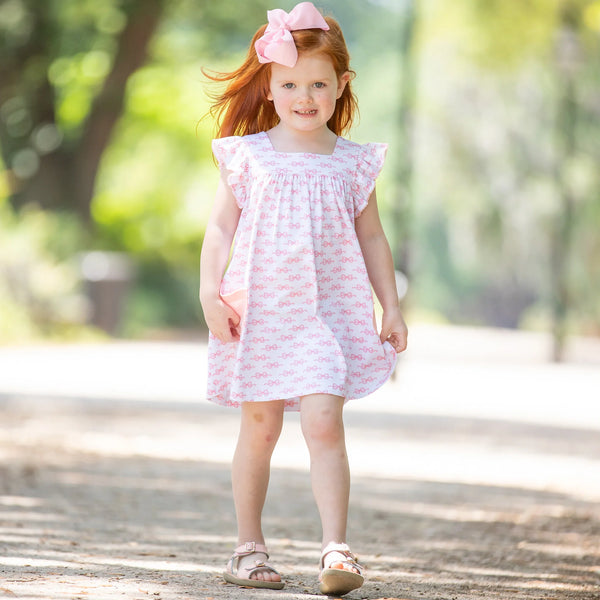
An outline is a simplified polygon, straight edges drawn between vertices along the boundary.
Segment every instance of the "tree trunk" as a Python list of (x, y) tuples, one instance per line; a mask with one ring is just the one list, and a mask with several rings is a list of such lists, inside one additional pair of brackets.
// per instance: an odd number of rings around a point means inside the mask
[(393, 249), (395, 267), (409, 277), (411, 268), (410, 263), (410, 226), (412, 218), (412, 185), (414, 154), (413, 133), (413, 120), (416, 91), (416, 81), (414, 49), (414, 39), (417, 23), (417, 0), (410, 0), (406, 3), (402, 32), (400, 38), (401, 76), (401, 86), (399, 92), (398, 116), (399, 140), (396, 186), (397, 196), (393, 209), (394, 221), (394, 240)]
[[(11, 190), (11, 201), (16, 208), (30, 202), (50, 207), (65, 200), (61, 189), (65, 174), (61, 168), (59, 173), (52, 173), (58, 164), (64, 165), (64, 155), (60, 150), (49, 155), (40, 155), (33, 149), (31, 139), (40, 126), (55, 123), (54, 91), (45, 75), (52, 59), (48, 49), (52, 45), (55, 33), (50, 15), (50, 5), (42, 2), (31, 14), (31, 35), (23, 45), (11, 45), (9, 36), (2, 40), (0, 47), (0, 105), (5, 113), (0, 120), (0, 143), (3, 161), (8, 171)], [(31, 72), (31, 65), (35, 65), (37, 71), (43, 71), (43, 76), (24, 77), (24, 73)]]
[(76, 150), (72, 166), (72, 177), (75, 211), (88, 223), (91, 218), (91, 203), (93, 198), (96, 178), (102, 156), (110, 141), (111, 136), (123, 110), (127, 80), (145, 61), (149, 44), (159, 24), (163, 6), (163, 0), (138, 0), (126, 26), (120, 36), (117, 52), (112, 70), (105, 80), (103, 88), (95, 100)]
[(560, 209), (557, 215), (551, 243), (552, 328), (553, 342), (552, 357), (555, 362), (560, 362), (564, 359), (568, 329), (568, 318), (570, 305), (569, 264), (573, 237), (575, 198), (564, 173), (564, 166), (569, 163), (575, 154), (577, 149), (576, 132), (578, 113), (576, 85), (576, 74), (579, 52), (577, 33), (572, 22), (573, 15), (564, 11), (562, 29), (559, 33), (557, 50), (559, 97), (557, 109), (557, 145), (558, 149), (556, 171), (557, 186), (560, 197)]

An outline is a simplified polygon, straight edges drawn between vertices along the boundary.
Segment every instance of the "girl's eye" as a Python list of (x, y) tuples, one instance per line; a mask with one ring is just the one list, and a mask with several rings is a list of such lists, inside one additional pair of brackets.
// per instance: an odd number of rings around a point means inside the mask
[(282, 86), (286, 89), (293, 89), (294, 85), (293, 83), (286, 83)]
[(315, 82), (314, 85), (316, 88), (320, 89), (325, 87), (325, 83), (323, 82)]

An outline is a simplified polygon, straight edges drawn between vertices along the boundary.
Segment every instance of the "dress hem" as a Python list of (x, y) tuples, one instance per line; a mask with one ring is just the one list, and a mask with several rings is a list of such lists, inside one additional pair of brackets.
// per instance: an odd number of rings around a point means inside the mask
[(384, 375), (372, 386), (365, 391), (347, 396), (339, 393), (339, 391), (325, 390), (311, 391), (301, 394), (285, 398), (271, 398), (247, 400), (230, 400), (222, 399), (218, 396), (207, 396), (206, 400), (214, 404), (228, 408), (232, 408), (239, 409), (244, 402), (270, 402), (282, 400), (285, 404), (284, 411), (294, 411), (298, 412), (300, 409), (300, 399), (306, 396), (318, 394), (325, 394), (338, 396), (344, 398), (344, 404), (350, 401), (364, 398), (370, 395), (385, 384), (391, 376), (396, 367), (397, 361), (397, 356)]

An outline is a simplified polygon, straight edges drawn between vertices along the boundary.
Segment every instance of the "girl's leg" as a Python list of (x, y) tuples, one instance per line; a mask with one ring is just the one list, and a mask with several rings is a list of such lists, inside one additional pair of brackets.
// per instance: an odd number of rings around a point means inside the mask
[[(301, 421), (303, 434), (310, 454), (312, 488), (320, 515), (323, 533), (322, 544), (323, 549), (329, 542), (345, 543), (349, 501), (350, 479), (342, 412), (344, 402), (342, 397), (324, 394), (317, 394), (304, 397), (301, 401)], [(331, 563), (331, 568), (345, 568), (341, 560)]]
[[(275, 401), (271, 402), (246, 402), (242, 404), (240, 430), (232, 467), (232, 487), (238, 527), (238, 545), (253, 541), (260, 544), (264, 544), (261, 521), (263, 507), (265, 502), (269, 480), (271, 456), (282, 429), (284, 401)], [(266, 569), (253, 574), (252, 578), (268, 581), (280, 581), (280, 576)], [(246, 560), (253, 565), (257, 559), (264, 560), (261, 556), (254, 555), (240, 559), (240, 566), (246, 566)]]

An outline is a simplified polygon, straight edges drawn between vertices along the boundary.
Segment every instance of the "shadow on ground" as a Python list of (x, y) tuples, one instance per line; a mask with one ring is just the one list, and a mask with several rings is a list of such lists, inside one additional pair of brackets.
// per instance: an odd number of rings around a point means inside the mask
[[(197, 460), (193, 450), (213, 441), (215, 411), (195, 406), (20, 398), (13, 396), (0, 399), (3, 421), (0, 430), (0, 597), (49, 600), (91, 598), (174, 599), (269, 598), (274, 600), (312, 597), (316, 592), (319, 527), (307, 473), (294, 468), (274, 468), (264, 523), (273, 557), (289, 585), (282, 592), (245, 590), (222, 584), (220, 572), (236, 540), (228, 468), (225, 462)], [(350, 540), (369, 570), (368, 584), (347, 598), (458, 599), (522, 598), (527, 600), (600, 598), (600, 511), (597, 503), (572, 494), (498, 485), (480, 485), (406, 477), (357, 476), (353, 480)], [(348, 427), (359, 426), (352, 420), (361, 419), (366, 430), (381, 435), (381, 446), (372, 438), (373, 460), (394, 461), (386, 452), (385, 436), (435, 438), (437, 444), (450, 446), (469, 432), (478, 435), (479, 444), (492, 444), (500, 452), (507, 443), (536, 444), (540, 452), (583, 451), (592, 447), (598, 457), (597, 438), (586, 434), (567, 448), (575, 433), (552, 428), (487, 422), (487, 431), (483, 424), (463, 419), (452, 422), (429, 416), (383, 418), (351, 415)], [(142, 431), (147, 455), (129, 442)], [(170, 444), (178, 451), (162, 458)], [(86, 439), (94, 441), (83, 448), (80, 441)]]

